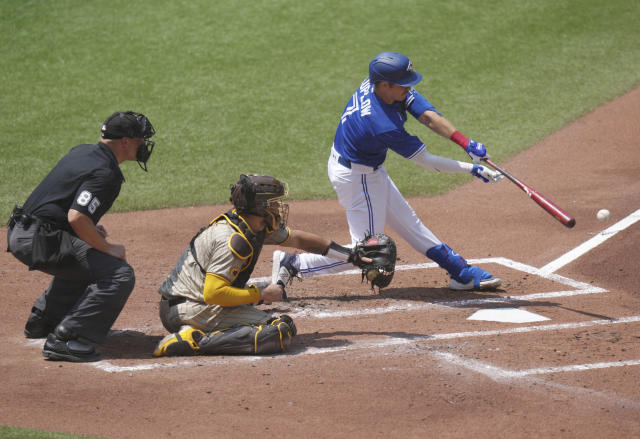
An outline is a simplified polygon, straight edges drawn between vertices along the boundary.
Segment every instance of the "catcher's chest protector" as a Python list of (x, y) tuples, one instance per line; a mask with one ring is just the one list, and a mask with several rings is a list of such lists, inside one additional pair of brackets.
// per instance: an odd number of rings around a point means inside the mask
[(238, 275), (231, 285), (238, 288), (244, 288), (251, 275), (256, 264), (262, 249), (266, 234), (264, 230), (255, 234), (251, 232), (246, 224), (233, 209), (226, 213), (217, 217), (199, 231), (192, 239), (190, 244), (191, 252), (196, 262), (204, 274), (206, 271), (199, 262), (197, 256), (194, 243), (196, 238), (205, 230), (220, 220), (224, 219), (241, 234), (241, 238), (234, 234), (229, 243), (231, 248), (237, 255), (243, 259), (249, 258), (249, 262), (245, 267)]

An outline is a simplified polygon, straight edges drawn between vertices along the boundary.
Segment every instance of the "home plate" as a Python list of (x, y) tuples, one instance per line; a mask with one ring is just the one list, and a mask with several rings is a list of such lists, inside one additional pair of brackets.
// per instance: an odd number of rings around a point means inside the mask
[(469, 317), (468, 320), (477, 320), (490, 321), (514, 323), (523, 323), (550, 320), (547, 317), (527, 311), (516, 308), (500, 308), (498, 309), (485, 309), (479, 310)]

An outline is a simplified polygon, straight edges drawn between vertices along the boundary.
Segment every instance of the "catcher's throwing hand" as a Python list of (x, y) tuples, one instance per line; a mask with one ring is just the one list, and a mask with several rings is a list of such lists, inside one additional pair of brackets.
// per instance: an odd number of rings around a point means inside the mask
[(371, 283), (372, 289), (376, 286), (383, 288), (389, 285), (393, 277), (395, 271), (396, 255), (396, 245), (392, 238), (385, 234), (380, 233), (378, 234), (368, 235), (351, 249), (350, 262), (362, 269), (362, 279), (366, 279)]
[(270, 304), (274, 302), (278, 302), (283, 300), (284, 289), (281, 285), (277, 284), (271, 284), (261, 290), (261, 301), (266, 304)]

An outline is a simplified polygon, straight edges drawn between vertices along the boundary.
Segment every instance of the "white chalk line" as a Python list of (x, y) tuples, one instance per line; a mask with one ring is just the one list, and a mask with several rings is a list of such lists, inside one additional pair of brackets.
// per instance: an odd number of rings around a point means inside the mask
[[(322, 319), (327, 318), (341, 318), (353, 316), (374, 315), (402, 311), (418, 311), (440, 307), (464, 307), (495, 303), (504, 304), (525, 301), (534, 301), (562, 297), (568, 297), (578, 295), (606, 293), (608, 290), (552, 273), (542, 274), (537, 268), (502, 257), (472, 259), (468, 261), (473, 264), (493, 263), (530, 274), (574, 288), (574, 290), (565, 290), (536, 293), (518, 296), (497, 297), (437, 302), (418, 304), (407, 301), (383, 307), (353, 310), (329, 311), (319, 311), (308, 306), (304, 308), (291, 306), (292, 312), (288, 313), (292, 318), (305, 317)], [(426, 263), (400, 266), (400, 270), (409, 269), (423, 268), (426, 266), (437, 267), (436, 264)], [(359, 271), (352, 271), (358, 274)]]
[(308, 348), (299, 352), (292, 352), (284, 355), (266, 356), (244, 356), (220, 358), (216, 357), (200, 357), (196, 360), (183, 360), (167, 362), (161, 362), (130, 366), (117, 366), (106, 360), (88, 364), (107, 372), (129, 372), (197, 365), (204, 366), (226, 365), (231, 364), (255, 362), (270, 359), (274, 361), (289, 361), (290, 357), (298, 357), (312, 355), (319, 355), (349, 351), (380, 349), (396, 346), (426, 343), (434, 341), (526, 333), (533, 332), (554, 331), (606, 325), (610, 325), (640, 322), (640, 315), (609, 319), (604, 319), (580, 322), (540, 325), (494, 330), (447, 333), (419, 336), (413, 336), (405, 338), (395, 337), (388, 337), (366, 341), (349, 341), (349, 345), (327, 348)]
[(489, 377), (494, 378), (504, 378), (508, 379), (515, 378), (520, 378), (532, 375), (538, 375), (568, 372), (580, 372), (606, 368), (619, 367), (636, 366), (640, 365), (640, 359), (615, 362), (606, 362), (582, 364), (559, 366), (552, 366), (544, 368), (538, 368), (519, 370), (511, 370), (502, 368), (472, 359), (467, 359), (448, 352), (435, 352), (433, 355), (446, 361), (484, 374)]
[(424, 337), (433, 340), (444, 340), (461, 338), (493, 336), (498, 335), (517, 334), (541, 331), (550, 331), (581, 328), (593, 326), (627, 323), (635, 323), (640, 322), (640, 316), (630, 316), (612, 319), (604, 319), (588, 321), (539, 325), (526, 326), (506, 329), (450, 333), (436, 334)]
[[(600, 232), (577, 247), (559, 257), (555, 260), (538, 269), (533, 269), (531, 273), (536, 274), (542, 277), (546, 277), (563, 267), (617, 234), (639, 221), (640, 221), (640, 208), (608, 228)], [(397, 266), (395, 271), (400, 271), (427, 268), (438, 268), (436, 263), (430, 262), (428, 263), (410, 264)], [(472, 264), (479, 263), (501, 263), (497, 260), (504, 260), (504, 258), (482, 258), (480, 259), (469, 259), (468, 262)], [(315, 277), (326, 276), (361, 274), (359, 269), (353, 269), (337, 273), (316, 275)], [(271, 282), (271, 276), (250, 279), (251, 282)], [(502, 264), (508, 266), (510, 264)]]
[[(311, 311), (303, 309), (289, 314), (293, 317), (304, 317), (313, 319), (336, 318), (360, 315), (370, 315), (401, 311), (417, 311), (440, 306), (461, 307), (486, 303), (507, 303), (519, 301), (546, 299), (556, 297), (564, 297), (582, 294), (594, 294), (607, 292), (607, 290), (555, 274), (549, 273), (541, 276), (577, 289), (575, 290), (544, 292), (512, 297), (476, 299), (423, 304), (406, 303), (371, 309), (344, 311)], [(308, 355), (322, 354), (351, 349), (365, 349), (401, 344), (418, 340), (436, 340), (515, 333), (589, 326), (596, 323), (582, 322), (582, 323), (530, 326), (504, 330), (431, 335), (416, 339), (387, 339), (381, 342), (375, 342), (328, 349), (309, 349), (302, 354)], [(95, 367), (110, 372), (128, 372), (204, 364), (211, 365), (238, 362), (256, 361), (264, 357), (234, 357), (230, 359), (210, 359), (195, 361), (187, 361), (130, 366), (117, 366), (105, 361), (92, 363)], [(540, 275), (539, 270), (534, 267), (505, 258), (498, 257), (470, 260), (471, 263), (494, 263), (534, 275)], [(436, 268), (437, 264), (428, 263), (401, 266), (401, 269), (412, 269), (428, 267)], [(600, 324), (610, 324), (614, 322), (625, 322), (625, 318), (613, 320), (602, 320)], [(359, 273), (356, 269), (352, 272)]]
[[(437, 306), (466, 306), (485, 303), (544, 299), (554, 297), (563, 297), (581, 294), (594, 294), (607, 292), (607, 290), (561, 276), (552, 273), (603, 242), (610, 237), (630, 226), (640, 219), (640, 209), (561, 257), (539, 269), (504, 258), (486, 258), (469, 260), (471, 264), (488, 263), (495, 263), (535, 275), (576, 288), (575, 290), (537, 293), (516, 297), (492, 298), (419, 305), (409, 304), (405, 306), (397, 305), (370, 310), (329, 312), (317, 312), (312, 316), (316, 318), (335, 317), (342, 317), (346, 315), (365, 314), (377, 314), (387, 312), (425, 309)], [(577, 323), (529, 326), (498, 331), (483, 331), (483, 336), (507, 333), (526, 332), (537, 330), (562, 329), (592, 324), (611, 324), (629, 321), (637, 321), (637, 317)], [(176, 367), (173, 365), (202, 364), (202, 362), (187, 362), (173, 363), (155, 363), (151, 365), (126, 366), (124, 370), (141, 370), (154, 369), (160, 367)], [(421, 263), (404, 265), (396, 267), (397, 271), (437, 267), (436, 263)], [(425, 337), (429, 340), (476, 336), (472, 332), (467, 333), (441, 334)], [(107, 362), (101, 362), (95, 366), (108, 371), (121, 370), (121, 366), (114, 366)], [(356, 269), (338, 273), (342, 275), (357, 274), (361, 271)], [(329, 353), (344, 348), (318, 350), (316, 353)], [(263, 281), (269, 282), (271, 277), (262, 277), (251, 280), (256, 282)], [(205, 363), (212, 364), (226, 360), (209, 360)], [(306, 315), (304, 310), (297, 313), (301, 315)]]
[(553, 261), (540, 268), (541, 275), (552, 273), (573, 261), (618, 233), (624, 230), (640, 220), (640, 208), (634, 212), (618, 222), (593, 237), (582, 244)]
[(516, 376), (522, 376), (546, 374), (554, 373), (584, 371), (616, 367), (631, 366), (635, 366), (640, 365), (640, 359), (638, 360), (633, 360), (613, 362), (606, 362), (560, 366), (555, 366), (544, 368), (535, 368), (517, 371), (513, 371)]
[(466, 307), (487, 304), (506, 304), (530, 301), (537, 301), (544, 299), (590, 294), (599, 294), (607, 291), (597, 287), (579, 290), (557, 291), (516, 296), (500, 297), (437, 302), (418, 304), (410, 302), (398, 303), (384, 307), (352, 310), (330, 311), (319, 311), (316, 309), (293, 307), (294, 311), (287, 314), (294, 318), (304, 317), (314, 319), (339, 318), (357, 316), (376, 315), (394, 312), (420, 311), (442, 307)]
[(520, 370), (511, 370), (499, 367), (472, 359), (467, 359), (448, 352), (433, 352), (432, 356), (440, 360), (484, 375), (497, 382), (514, 381), (521, 381), (532, 382), (564, 391), (574, 393), (585, 393), (619, 407), (632, 408), (640, 408), (640, 402), (614, 394), (594, 390), (581, 387), (565, 385), (546, 380), (531, 378), (532, 375), (540, 375), (558, 373), (580, 372), (606, 368), (636, 366), (640, 365), (640, 360), (630, 360), (626, 361), (582, 364)]
[(259, 361), (264, 357), (252, 356), (241, 356), (230, 359), (219, 359), (215, 357), (197, 357), (197, 360), (182, 360), (170, 363), (154, 363), (131, 366), (121, 366), (115, 365), (106, 360), (98, 361), (100, 362), (88, 363), (96, 368), (111, 373), (136, 372), (179, 367), (199, 366), (206, 365), (210, 366), (219, 365), (227, 365), (231, 363), (250, 363)]

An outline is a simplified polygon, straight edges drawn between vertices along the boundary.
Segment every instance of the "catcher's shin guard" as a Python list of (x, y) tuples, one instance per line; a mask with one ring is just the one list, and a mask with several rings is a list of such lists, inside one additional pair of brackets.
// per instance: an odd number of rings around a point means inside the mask
[(204, 336), (203, 332), (190, 326), (183, 326), (178, 333), (166, 335), (158, 344), (153, 354), (155, 357), (166, 356), (183, 356), (196, 354), (199, 350), (198, 341)]
[(204, 354), (239, 354), (243, 355), (262, 354), (271, 354), (285, 352), (288, 348), (292, 339), (297, 333), (295, 325), (290, 317), (285, 314), (280, 317), (271, 319), (266, 323), (259, 325), (241, 325), (213, 332), (206, 335), (199, 341), (199, 353)]

